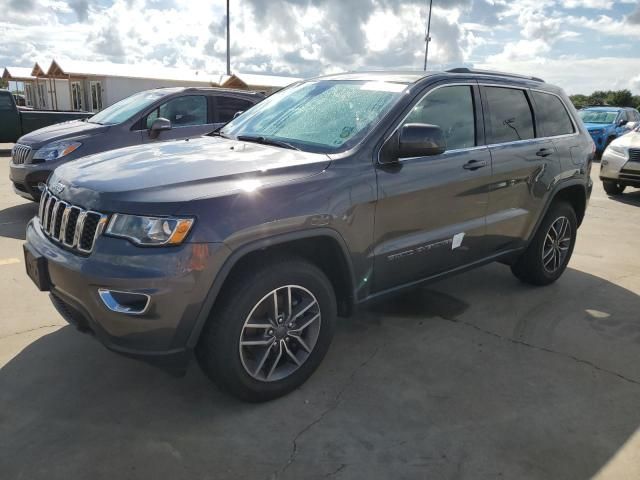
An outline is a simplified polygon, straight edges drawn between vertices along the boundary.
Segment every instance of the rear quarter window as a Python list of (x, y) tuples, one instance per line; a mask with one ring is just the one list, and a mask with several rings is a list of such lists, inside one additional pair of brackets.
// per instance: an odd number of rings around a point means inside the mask
[(541, 131), (539, 136), (556, 136), (575, 133), (575, 129), (568, 112), (562, 101), (555, 95), (539, 92), (531, 92), (535, 103), (536, 116), (539, 127)]

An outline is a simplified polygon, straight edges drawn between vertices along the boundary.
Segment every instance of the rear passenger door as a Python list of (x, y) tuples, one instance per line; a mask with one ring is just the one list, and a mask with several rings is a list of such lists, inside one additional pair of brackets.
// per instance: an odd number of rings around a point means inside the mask
[(548, 193), (544, 182), (545, 176), (553, 175), (554, 168), (548, 168), (560, 161), (553, 141), (536, 132), (536, 128), (530, 94), (526, 89), (507, 86), (481, 86), (487, 141), (492, 158), (493, 176), (489, 196), (489, 205), (487, 217), (487, 247), (492, 254), (522, 246), (535, 224), (542, 206), (541, 201)]
[[(207, 95), (185, 95), (183, 96), (175, 97), (163, 103), (147, 114), (147, 115), (142, 121), (142, 126), (146, 131), (143, 135), (143, 142), (150, 142), (195, 137), (212, 132), (215, 128), (211, 112), (209, 106), (209, 101)], [(153, 123), (157, 118), (166, 118), (171, 121), (172, 126), (171, 130), (160, 132), (157, 138), (153, 139), (147, 134)]]

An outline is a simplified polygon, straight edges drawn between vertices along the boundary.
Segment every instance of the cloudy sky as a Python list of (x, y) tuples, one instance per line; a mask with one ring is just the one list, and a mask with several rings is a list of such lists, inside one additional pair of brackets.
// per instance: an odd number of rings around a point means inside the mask
[[(430, 69), (464, 65), (538, 75), (562, 86), (570, 93), (589, 93), (596, 89), (628, 88), (640, 95), (640, 0), (434, 0)], [(225, 68), (225, 0), (0, 0), (0, 65), (31, 66), (37, 60), (47, 67), (51, 59), (98, 60), (126, 63), (155, 63), (210, 72), (222, 72)], [(428, 0), (231, 0), (232, 70), (242, 72), (264, 72), (305, 77), (335, 71), (370, 69), (421, 69), (424, 55), (424, 31)]]

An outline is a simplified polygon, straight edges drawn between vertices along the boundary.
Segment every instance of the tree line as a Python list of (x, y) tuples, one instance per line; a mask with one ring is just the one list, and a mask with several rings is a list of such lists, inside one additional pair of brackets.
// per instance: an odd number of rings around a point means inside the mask
[(640, 108), (640, 95), (633, 95), (630, 90), (626, 89), (620, 90), (596, 91), (589, 95), (576, 94), (570, 96), (571, 101), (577, 109), (583, 108), (589, 106), (604, 106), (627, 107)]

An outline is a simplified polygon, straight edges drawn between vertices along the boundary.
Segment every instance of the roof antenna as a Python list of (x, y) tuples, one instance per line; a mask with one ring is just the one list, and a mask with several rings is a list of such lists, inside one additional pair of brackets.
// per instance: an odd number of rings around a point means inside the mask
[(433, 0), (430, 0), (429, 5), (429, 11), (426, 31), (425, 38), (425, 46), (424, 67), (424, 71), (428, 70), (427, 69), (427, 62), (428, 58), (429, 44), (431, 40), (430, 33), (431, 17)]

